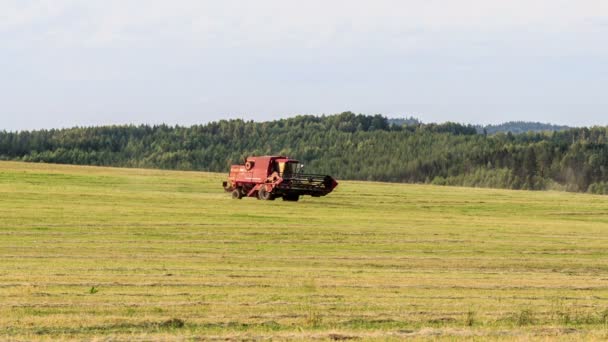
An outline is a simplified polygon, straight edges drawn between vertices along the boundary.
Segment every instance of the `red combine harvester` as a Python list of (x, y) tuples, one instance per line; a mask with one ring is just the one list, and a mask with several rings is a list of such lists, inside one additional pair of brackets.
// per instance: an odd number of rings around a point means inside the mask
[(231, 165), (228, 181), (223, 182), (224, 191), (230, 192), (233, 199), (240, 199), (244, 197), (256, 197), (263, 200), (273, 200), (280, 197), (287, 201), (298, 201), (301, 195), (309, 195), (316, 197), (324, 196), (331, 192), (338, 184), (335, 179), (328, 175), (301, 174), (302, 166), (298, 161), (284, 156), (260, 156), (258, 157), (248, 157), (244, 165)]

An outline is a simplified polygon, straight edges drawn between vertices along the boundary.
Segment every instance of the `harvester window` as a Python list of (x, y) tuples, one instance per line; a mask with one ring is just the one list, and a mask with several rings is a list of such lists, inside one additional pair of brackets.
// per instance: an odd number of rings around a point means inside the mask
[(285, 175), (283, 176), (289, 176), (297, 174), (298, 164), (298, 162), (290, 162), (286, 163), (283, 172), (281, 173)]

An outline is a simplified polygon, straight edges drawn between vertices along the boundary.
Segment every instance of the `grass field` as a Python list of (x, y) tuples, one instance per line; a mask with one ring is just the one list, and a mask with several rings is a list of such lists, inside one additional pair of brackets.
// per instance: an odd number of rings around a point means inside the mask
[(395, 339), (527, 339), (598, 340), (608, 339), (608, 197), (556, 192), (532, 192), (341, 181), (337, 191), (324, 198), (306, 198), (300, 202), (233, 200), (221, 190), (222, 174), (83, 167), (0, 162), (0, 340), (84, 339), (137, 340), (175, 339)]

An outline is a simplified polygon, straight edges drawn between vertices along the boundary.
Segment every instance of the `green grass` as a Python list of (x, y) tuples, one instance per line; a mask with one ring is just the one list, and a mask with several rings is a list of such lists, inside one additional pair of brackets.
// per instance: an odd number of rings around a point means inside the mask
[(222, 174), (65, 166), (0, 162), (0, 339), (18, 340), (111, 338), (115, 340), (187, 338), (318, 339), (358, 338), (399, 340), (403, 338), (488, 339), (571, 339), (600, 340), (608, 338), (608, 197), (556, 192), (533, 192), (342, 181), (336, 191), (325, 198), (306, 198), (298, 203), (249, 199), (233, 200), (221, 189)]

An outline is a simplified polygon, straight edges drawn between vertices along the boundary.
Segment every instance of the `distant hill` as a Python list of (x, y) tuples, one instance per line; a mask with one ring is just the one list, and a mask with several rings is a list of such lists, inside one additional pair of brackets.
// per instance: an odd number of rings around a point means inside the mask
[[(521, 121), (510, 121), (504, 123), (493, 125), (476, 125), (474, 126), (479, 134), (484, 134), (484, 128), (487, 134), (507, 133), (510, 132), (513, 134), (518, 134), (530, 132), (538, 133), (539, 132), (546, 132), (563, 131), (571, 129), (573, 127), (562, 125), (557, 125), (548, 123)], [(389, 118), (388, 120), (389, 124), (399, 126), (417, 126), (425, 124), (420, 120), (413, 117), (408, 117), (406, 118)]]
[(416, 118), (412, 117), (407, 117), (409, 118), (391, 118), (387, 119), (389, 124), (392, 125), (402, 126), (406, 125), (410, 126), (414, 126), (422, 124), (422, 123), (423, 122)]
[(568, 126), (550, 124), (548, 123), (533, 122), (519, 121), (511, 121), (505, 123), (494, 125), (489, 125), (483, 126), (477, 125), (476, 127), (479, 133), (483, 133), (485, 128), (486, 134), (506, 133), (510, 132), (513, 134), (517, 134), (529, 132), (545, 132), (564, 131), (573, 128)]

